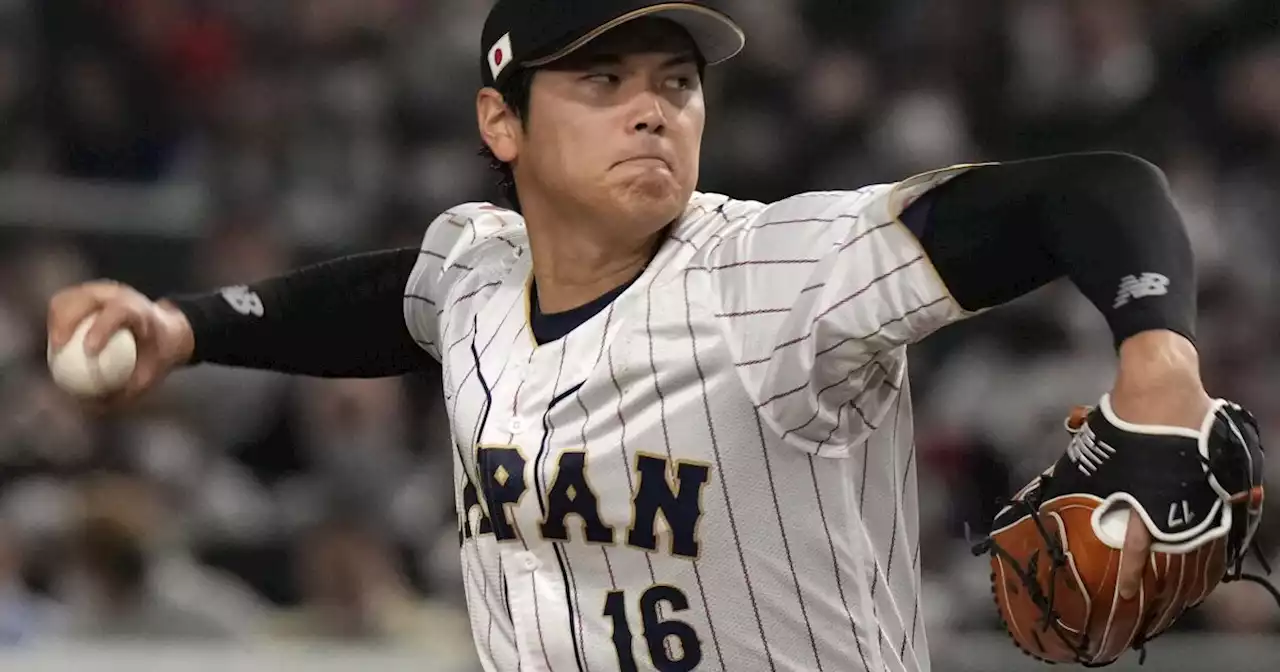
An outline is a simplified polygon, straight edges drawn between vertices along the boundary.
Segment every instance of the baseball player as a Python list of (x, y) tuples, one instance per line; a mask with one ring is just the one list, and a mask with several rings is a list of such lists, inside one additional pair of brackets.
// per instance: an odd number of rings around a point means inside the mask
[[(1119, 370), (1109, 398), (1116, 414), (1132, 422), (1198, 427), (1211, 402), (1200, 382), (1194, 338), (1195, 289), (1188, 238), (1159, 169), (1125, 154), (1079, 154), (997, 165), (955, 167), (894, 183), (799, 195), (768, 204), (696, 191), (705, 110), (702, 88), (705, 67), (727, 60), (744, 48), (744, 32), (731, 18), (702, 2), (631, 0), (500, 0), (487, 18), (479, 56), (484, 86), (475, 97), (479, 133), (503, 176), (509, 204), (468, 203), (449, 209), (428, 225), (421, 247), (341, 258), (257, 284), (154, 302), (124, 285), (98, 282), (68, 289), (51, 300), (48, 337), (57, 348), (84, 316), (100, 312), (87, 343), (91, 353), (118, 327), (134, 330), (142, 352), (133, 379), (109, 403), (131, 400), (176, 368), (206, 363), (329, 377), (388, 377), (440, 364), (453, 441), (454, 481), (463, 577), (475, 643), (485, 670), (580, 672), (612, 670), (929, 671), (922, 619), (917, 481), (905, 347), (939, 329), (1066, 276), (1097, 306), (1115, 334)], [(1126, 595), (1135, 589), (1150, 540), (1143, 526), (1131, 523), (1126, 544)]]

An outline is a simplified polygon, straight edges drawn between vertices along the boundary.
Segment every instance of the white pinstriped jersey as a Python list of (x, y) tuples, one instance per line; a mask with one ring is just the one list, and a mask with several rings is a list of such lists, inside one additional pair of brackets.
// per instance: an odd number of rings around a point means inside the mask
[(921, 622), (916, 478), (904, 346), (963, 316), (898, 215), (913, 198), (964, 169), (956, 168), (858, 191), (804, 194), (769, 205), (698, 192), (643, 275), (604, 309), (557, 342), (535, 345), (527, 315), (531, 257), (521, 216), (486, 204), (463, 204), (433, 222), (406, 290), (405, 315), (413, 336), (442, 363), (445, 399), (452, 426), (463, 573), (474, 637), (484, 669), (565, 672), (620, 670), (928, 671), (930, 665)]

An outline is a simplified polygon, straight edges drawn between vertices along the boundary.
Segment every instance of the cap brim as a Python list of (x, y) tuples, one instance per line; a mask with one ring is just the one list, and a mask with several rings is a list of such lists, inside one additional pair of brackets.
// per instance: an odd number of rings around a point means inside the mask
[(537, 67), (558, 60), (581, 48), (603, 34), (621, 25), (642, 17), (658, 17), (671, 20), (685, 28), (692, 38), (709, 66), (728, 60), (740, 52), (745, 44), (745, 32), (731, 17), (714, 9), (697, 4), (682, 2), (669, 2), (642, 7), (617, 17), (598, 26), (547, 56), (524, 62), (524, 66)]

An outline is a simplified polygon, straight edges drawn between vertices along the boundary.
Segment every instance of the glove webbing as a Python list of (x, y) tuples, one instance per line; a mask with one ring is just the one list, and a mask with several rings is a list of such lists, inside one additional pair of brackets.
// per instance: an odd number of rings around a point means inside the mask
[[(1280, 591), (1263, 576), (1247, 574), (1243, 571), (1243, 565), (1251, 552), (1268, 577), (1273, 573), (1263, 551), (1262, 553), (1256, 534), (1250, 541), (1248, 548), (1241, 548), (1241, 543), (1239, 539), (1229, 537), (1228, 558), (1232, 566), (1220, 581), (1224, 583), (1245, 580), (1259, 585), (1266, 589), (1280, 607)], [(1236, 494), (1227, 500), (1228, 507), (1244, 503), (1251, 513), (1261, 508), (1263, 501), (1263, 490), (1259, 487), (1254, 487)], [(1200, 456), (1200, 460), (1209, 473), (1218, 473), (1226, 457), (1226, 453), (1216, 453), (1210, 457)], [(1253, 413), (1236, 404), (1230, 404), (1232, 408), (1243, 415), (1245, 422), (1258, 432), (1258, 423)]]
[[(1016, 500), (1009, 505), (1021, 509), (1031, 518), (1047, 549), (1050, 566), (1049, 589), (1046, 596), (1037, 577), (1040, 551), (1036, 551), (1028, 562), (1026, 570), (990, 536), (972, 547), (972, 554), (998, 556), (1009, 565), (1016, 576), (1021, 580), (1033, 603), (1041, 612), (1040, 632), (1046, 632), (1051, 628), (1076, 657), (1078, 663), (1087, 667), (1100, 667), (1111, 663), (1097, 664), (1088, 662), (1089, 632), (1083, 632), (1081, 645), (1072, 644), (1074, 633), (1067, 632), (1060, 622), (1060, 616), (1054, 609), (1057, 573), (1067, 566), (1067, 556), (1057, 538), (1049, 533), (1039, 515), (1041, 495), (1053, 476), (1046, 474), (1040, 477), (1040, 485), (1031, 496), (1035, 501)], [(1035, 630), (1031, 630), (1031, 635), (1043, 649)], [(1026, 654), (1041, 659), (1033, 653), (1023, 650)], [(993, 585), (996, 577), (992, 575)]]
[[(1246, 549), (1241, 549), (1238, 539), (1228, 547), (1229, 556), (1232, 560), (1232, 568), (1222, 577), (1222, 582), (1226, 583), (1243, 580), (1257, 584), (1266, 589), (1280, 607), (1280, 591), (1263, 576), (1243, 572), (1243, 566), (1251, 552), (1267, 577), (1273, 573), (1270, 565), (1260, 547), (1256, 535)], [(1239, 493), (1228, 500), (1227, 505), (1233, 505), (1244, 503), (1250, 507), (1261, 506), (1262, 493), (1260, 488), (1252, 488), (1247, 491)], [(1222, 459), (1222, 455), (1214, 455), (1212, 459), (1201, 456), (1201, 460), (1212, 474)]]

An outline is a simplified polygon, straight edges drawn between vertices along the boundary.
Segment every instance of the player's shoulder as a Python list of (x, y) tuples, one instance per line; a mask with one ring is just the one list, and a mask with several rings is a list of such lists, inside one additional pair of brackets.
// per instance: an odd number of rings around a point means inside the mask
[(877, 184), (850, 191), (812, 191), (771, 202), (738, 199), (716, 193), (695, 193), (675, 233), (681, 239), (702, 250), (718, 247), (757, 228), (764, 227), (775, 228), (785, 235), (787, 224), (797, 230), (814, 222), (831, 221), (861, 212), (894, 186)]
[(742, 200), (715, 193), (695, 193), (676, 233), (699, 248), (706, 246), (721, 247), (730, 239), (742, 238), (756, 229), (771, 229), (774, 237), (785, 237), (792, 232), (809, 237), (815, 225), (833, 224), (840, 221), (869, 228), (895, 220), (908, 205), (924, 193), (967, 171), (985, 164), (961, 164), (918, 174), (896, 182), (875, 183), (848, 190), (809, 191), (768, 203), (755, 200)]
[(524, 219), (518, 212), (486, 202), (470, 202), (457, 205), (446, 210), (436, 217), (430, 225), (429, 230), (440, 230), (441, 234), (474, 239), (487, 239), (500, 234), (523, 234), (525, 227)]
[(473, 265), (488, 258), (500, 259), (509, 257), (511, 252), (521, 250), (527, 246), (527, 235), (523, 217), (515, 211), (486, 202), (469, 202), (452, 207), (437, 216), (428, 227), (422, 246), (424, 254), (440, 257), (446, 267), (458, 264)]
[(731, 230), (754, 218), (765, 208), (766, 204), (756, 201), (735, 199), (722, 194), (695, 192), (690, 199), (689, 204), (672, 233), (677, 238), (691, 247), (700, 249), (721, 239)]

